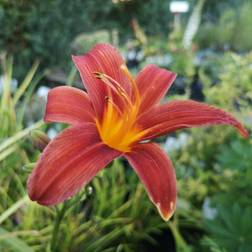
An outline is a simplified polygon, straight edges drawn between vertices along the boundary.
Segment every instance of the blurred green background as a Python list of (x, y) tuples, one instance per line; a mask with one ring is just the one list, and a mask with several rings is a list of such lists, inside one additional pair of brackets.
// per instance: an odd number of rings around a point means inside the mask
[(65, 203), (53, 208), (42, 207), (30, 201), (26, 195), (26, 181), (40, 153), (31, 140), (30, 132), (37, 129), (43, 130), (49, 137), (53, 137), (66, 126), (55, 124), (45, 125), (42, 120), (47, 94), (50, 88), (60, 85), (70, 85), (82, 88), (80, 79), (71, 61), (71, 54), (81, 54), (87, 52), (96, 43), (107, 42), (117, 46), (124, 56), (131, 71), (136, 74), (143, 66), (152, 63), (176, 72), (178, 76), (166, 99), (192, 99), (218, 106), (235, 115), (251, 131), (252, 111), (252, 0), (188, 0), (189, 12), (176, 14), (170, 12), (170, 0), (75, 0), (71, 1), (55, 0), (0, 0), (0, 210), (0, 252), (69, 252), (98, 252), (102, 251), (109, 252), (252, 252), (252, 139), (243, 140), (232, 128), (226, 126), (186, 130), (158, 139), (158, 141), (172, 158), (178, 179), (178, 197), (177, 210), (173, 218), (167, 223), (163, 222), (147, 196), (142, 185), (132, 170), (124, 160), (117, 160), (104, 170), (85, 188), (76, 196)]

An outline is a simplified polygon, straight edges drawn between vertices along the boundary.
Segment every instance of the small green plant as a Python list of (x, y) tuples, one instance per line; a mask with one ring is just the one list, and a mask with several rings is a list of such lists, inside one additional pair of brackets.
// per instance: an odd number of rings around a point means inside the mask
[(217, 210), (218, 213), (216, 218), (210, 221), (210, 220), (206, 221), (206, 227), (218, 244), (226, 249), (227, 251), (234, 252), (240, 251), (245, 252), (250, 252), (252, 249), (251, 231), (252, 227), (252, 222), (251, 218), (252, 214), (252, 210), (251, 206), (246, 208), (242, 207), (237, 203), (234, 204), (227, 207), (218, 207)]

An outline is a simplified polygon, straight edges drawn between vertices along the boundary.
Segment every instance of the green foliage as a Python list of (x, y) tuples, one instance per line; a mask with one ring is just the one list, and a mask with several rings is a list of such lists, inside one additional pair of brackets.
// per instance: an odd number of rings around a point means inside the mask
[(96, 32), (85, 34), (81, 34), (77, 36), (74, 40), (72, 44), (73, 49), (79, 54), (83, 54), (90, 50), (92, 47), (98, 43), (112, 43), (109, 32), (105, 30), (101, 30)]
[(252, 179), (251, 174), (249, 177), (249, 173), (251, 169), (252, 157), (252, 141), (245, 140), (241, 139), (236, 139), (227, 145), (222, 145), (220, 148), (220, 152), (217, 156), (218, 161), (222, 167), (227, 168), (225, 169), (230, 169), (235, 172), (236, 171), (240, 173), (241, 172), (245, 172), (246, 174), (245, 178), (246, 177), (248, 177), (248, 181)]
[(20, 239), (15, 237), (15, 235), (13, 238), (13, 234), (8, 232), (5, 230), (1, 228), (0, 229), (0, 248), (2, 252), (12, 252), (10, 251), (19, 252), (33, 252), (35, 251), (24, 242)]
[[(136, 175), (125, 170), (120, 162), (116, 161), (111, 167), (105, 169), (92, 183), (88, 189), (93, 191), (90, 196), (84, 207), (86, 215), (82, 216), (83, 220), (82, 229), (78, 228), (74, 231), (75, 243), (76, 246), (82, 246), (87, 251), (103, 251), (107, 249), (114, 251), (120, 247), (124, 251), (138, 251), (145, 242), (155, 242), (151, 235), (161, 233), (161, 228), (165, 226), (158, 216), (149, 219), (148, 216), (153, 212), (153, 207), (148, 200), (145, 192), (141, 184), (136, 183)], [(70, 235), (67, 229), (65, 235)]]
[(210, 238), (206, 236), (207, 237), (204, 237), (201, 242), (201, 243), (203, 246), (204, 247), (209, 248), (209, 251), (212, 252), (227, 252), (227, 251), (219, 246), (215, 241)]
[(10, 1), (1, 1), (2, 18), (0, 21), (2, 28), (0, 32), (0, 44), (2, 49), (6, 50), (10, 53), (14, 54), (18, 53), (19, 57), (15, 60), (20, 68), (16, 69), (16, 75), (20, 76), (32, 61), (36, 58), (41, 59), (42, 66), (53, 66), (70, 67), (69, 60), (71, 53), (71, 43), (74, 37), (80, 33), (95, 29), (106, 28), (111, 28), (103, 25), (106, 18), (115, 8), (114, 4), (110, 0), (104, 1), (99, 0), (95, 1), (84, 1), (80, 0), (68, 2), (66, 9), (65, 1), (61, 0), (48, 1), (30, 0), (23, 1), (15, 0)]
[[(251, 83), (252, 81), (252, 70), (250, 66), (252, 54), (250, 53), (244, 55), (240, 55), (232, 53), (226, 53), (222, 56), (214, 56), (208, 59), (208, 64), (202, 64), (202, 70), (204, 73), (202, 77), (206, 83), (205, 89), (207, 93), (207, 101), (212, 104), (215, 104), (221, 107), (226, 108), (229, 112), (240, 110), (249, 113), (251, 103), (252, 95)], [(213, 81), (215, 78), (215, 85), (213, 85)]]
[(252, 189), (251, 182), (252, 178), (251, 163), (251, 141), (246, 141), (238, 139), (228, 143), (220, 148), (220, 151), (217, 156), (218, 164), (216, 167), (218, 169), (223, 168), (222, 177), (222, 184), (218, 195), (213, 198), (215, 204), (221, 204), (226, 206), (226, 207), (233, 203), (234, 199), (238, 199), (239, 204), (244, 207), (252, 205)]
[[(203, 236), (200, 248), (202, 247), (202, 251), (251, 251), (251, 236), (248, 230), (251, 229), (252, 222), (251, 217), (252, 193), (251, 183), (252, 179), (251, 167), (252, 157), (251, 139), (245, 140), (236, 135), (233, 129), (226, 127), (215, 126), (210, 128), (189, 130), (190, 134), (186, 145), (179, 150), (173, 152), (173, 156), (176, 161), (176, 168), (178, 180), (180, 197), (190, 202), (192, 212), (197, 210), (203, 206), (206, 198), (210, 199), (211, 206), (217, 208), (218, 214), (214, 219), (205, 223), (211, 223), (203, 225), (205, 230), (210, 234), (207, 238)], [(252, 89), (251, 82), (251, 53), (242, 56), (231, 53), (227, 53), (223, 55), (211, 55), (203, 63), (200, 68), (200, 75), (205, 84), (204, 91), (208, 103), (219, 106), (241, 118), (245, 123), (247, 128), (251, 130), (251, 93)], [(230, 239), (225, 239), (225, 237), (218, 233), (221, 230), (230, 235)], [(232, 230), (228, 227), (234, 226)], [(238, 205), (234, 207), (234, 202)]]
[(250, 26), (252, 21), (252, 5), (250, 1), (242, 1), (242, 4), (238, 4), (232, 7), (223, 8), (224, 10), (221, 14), (219, 19), (216, 24), (216, 22), (206, 22), (200, 29), (198, 36), (198, 41), (201, 47), (213, 47), (222, 49), (229, 48), (239, 51), (246, 51), (251, 49), (252, 37), (250, 30)]
[(29, 65), (37, 58), (40, 58), (42, 67), (60, 67), (64, 69), (70, 69), (71, 64), (69, 59), (72, 52), (71, 43), (78, 34), (94, 32), (103, 29), (111, 32), (114, 29), (118, 29), (123, 40), (131, 36), (132, 30), (130, 23), (133, 17), (139, 16), (139, 22), (149, 34), (153, 34), (153, 31), (162, 35), (167, 34), (168, 30), (164, 31), (163, 27), (166, 26), (172, 17), (169, 13), (169, 1), (155, 0), (147, 0), (143, 6), (141, 0), (136, 0), (124, 3), (115, 4), (110, 0), (95, 0), (97, 1), (82, 0), (68, 1), (66, 6), (65, 0), (46, 0), (42, 1), (38, 0), (27, 0), (23, 1), (17, 0), (0, 0), (0, 21), (1, 25), (0, 34), (0, 50), (5, 50), (14, 55), (18, 53), (19, 57), (15, 59), (18, 67), (15, 71), (15, 75), (19, 77), (23, 74)]
[(170, 68), (173, 71), (183, 76), (191, 77), (194, 73), (193, 59), (194, 55), (192, 49), (193, 48), (186, 49), (183, 44), (182, 39), (182, 32), (183, 31), (174, 29), (174, 31), (169, 34), (168, 43), (168, 50), (170, 51), (172, 58), (172, 62)]
[(28, 235), (32, 235), (35, 233), (31, 230), (17, 230), (13, 227), (10, 232), (7, 231), (11, 223), (18, 219), (18, 215), (13, 217), (13, 214), (27, 203), (28, 198), (25, 194), (25, 183), (26, 179), (23, 175), (19, 176), (20, 171), (25, 174), (21, 169), (24, 164), (30, 161), (23, 143), (22, 142), (32, 129), (39, 128), (42, 124), (42, 122), (35, 123), (24, 129), (24, 111), (34, 89), (40, 77), (35, 75), (39, 63), (35, 63), (27, 74), (24, 80), (16, 91), (12, 91), (12, 73), (13, 65), (12, 58), (6, 58), (4, 57), (1, 62), (3, 67), (2, 73), (3, 77), (2, 82), (2, 88), (0, 96), (0, 101), (1, 105), (0, 110), (0, 119), (1, 123), (0, 128), (0, 182), (1, 186), (0, 195), (0, 223), (8, 223), (8, 226), (0, 229), (0, 245), (1, 251), (35, 251), (23, 241), (16, 236)]
[(244, 208), (238, 204), (234, 204), (226, 208), (222, 207), (218, 207), (218, 215), (214, 220), (210, 221), (206, 221), (206, 225), (208, 230), (213, 236), (216, 241), (228, 251), (233, 252), (241, 251), (244, 252), (248, 252), (252, 250), (252, 244), (251, 235), (252, 223), (251, 218), (252, 214), (252, 210), (251, 206)]
[(23, 151), (19, 149), (18, 142), (22, 139), (33, 129), (40, 126), (42, 122), (39, 122), (23, 130), (24, 118), (24, 113), (27, 103), (31, 97), (31, 95), (40, 78), (40, 76), (34, 77), (36, 70), (38, 66), (38, 63), (35, 63), (27, 74), (23, 81), (17, 90), (12, 94), (11, 86), (12, 80), (12, 73), (13, 65), (12, 58), (3, 58), (2, 64), (3, 66), (3, 78), (2, 89), (0, 99), (1, 106), (0, 109), (0, 121), (2, 122), (0, 128), (0, 162), (13, 153), (18, 153), (17, 148), (22, 152)]

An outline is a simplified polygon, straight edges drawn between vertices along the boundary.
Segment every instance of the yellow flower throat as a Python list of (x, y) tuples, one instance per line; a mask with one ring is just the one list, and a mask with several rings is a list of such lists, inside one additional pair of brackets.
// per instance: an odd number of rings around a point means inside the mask
[[(134, 101), (132, 101), (132, 97), (128, 95), (121, 85), (109, 76), (105, 74), (98, 72), (95, 73), (96, 78), (98, 78), (105, 84), (106, 84), (108, 96), (106, 98), (106, 105), (104, 111), (103, 117), (101, 121), (96, 120), (96, 124), (102, 141), (107, 145), (112, 148), (118, 150), (122, 152), (129, 152), (133, 143), (137, 142), (145, 133), (145, 131), (143, 131), (135, 124), (139, 109), (140, 105), (140, 99), (139, 92), (134, 79), (130, 74), (126, 66), (122, 64), (121, 68), (131, 82)], [(112, 92), (121, 100), (123, 104), (123, 108), (119, 108), (113, 101)]]

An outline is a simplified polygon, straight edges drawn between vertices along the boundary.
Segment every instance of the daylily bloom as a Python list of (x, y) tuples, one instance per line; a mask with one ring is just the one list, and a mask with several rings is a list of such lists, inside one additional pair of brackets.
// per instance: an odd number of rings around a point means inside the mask
[(28, 180), (28, 191), (31, 199), (43, 205), (54, 205), (64, 201), (76, 193), (84, 186), (102, 169), (117, 157), (123, 157), (127, 159), (144, 185), (151, 201), (155, 204), (163, 219), (168, 220), (174, 212), (176, 205), (176, 177), (172, 163), (167, 154), (162, 151), (158, 144), (150, 142), (151, 139), (165, 135), (179, 129), (217, 124), (226, 124), (237, 128), (242, 136), (247, 137), (248, 133), (241, 124), (231, 115), (218, 108), (190, 100), (183, 101), (177, 100), (160, 105), (160, 101), (168, 90), (176, 77), (175, 73), (160, 68), (154, 65), (148, 65), (134, 78), (128, 70), (123, 59), (115, 48), (108, 44), (97, 44), (88, 54), (81, 56), (73, 56), (73, 61), (78, 69), (87, 93), (79, 89), (65, 86), (54, 88), (49, 92), (44, 120), (48, 122), (63, 122), (71, 125), (51, 141), (44, 150)]

